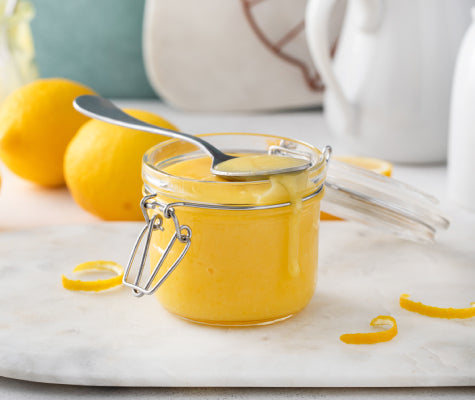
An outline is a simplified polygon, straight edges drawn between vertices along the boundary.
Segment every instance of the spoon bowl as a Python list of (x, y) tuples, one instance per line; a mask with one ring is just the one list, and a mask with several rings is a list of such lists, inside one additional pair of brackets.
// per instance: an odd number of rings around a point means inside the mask
[(272, 175), (298, 172), (306, 169), (311, 165), (310, 161), (305, 160), (301, 160), (301, 162), (274, 168), (265, 166), (261, 168), (255, 169), (233, 167), (232, 169), (222, 168), (224, 162), (238, 158), (243, 159), (248, 157), (237, 157), (224, 153), (213, 145), (199, 137), (189, 134), (173, 130), (160, 127), (140, 120), (126, 113), (116, 106), (110, 101), (99, 96), (89, 95), (84, 95), (76, 98), (73, 103), (75, 109), (88, 117), (124, 127), (179, 139), (189, 142), (198, 146), (210, 155), (212, 159), (211, 173), (227, 180), (238, 181), (250, 181), (267, 179)]

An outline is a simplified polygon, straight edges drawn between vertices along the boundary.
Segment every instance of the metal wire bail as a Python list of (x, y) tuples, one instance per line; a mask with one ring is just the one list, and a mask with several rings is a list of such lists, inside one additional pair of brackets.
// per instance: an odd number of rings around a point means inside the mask
[[(164, 282), (175, 269), (182, 260), (189, 248), (191, 243), (191, 228), (185, 225), (180, 225), (172, 205), (163, 205), (157, 202), (153, 201), (156, 195), (152, 194), (144, 197), (141, 202), (141, 208), (147, 223), (140, 233), (133, 248), (123, 279), (123, 284), (133, 289), (134, 296), (140, 297), (145, 294), (149, 295), (154, 293)], [(164, 252), (152, 271), (149, 277), (142, 279), (144, 270), (148, 257), (152, 233), (158, 230), (164, 231), (163, 224), (163, 218), (158, 212), (162, 212), (164, 218), (169, 219), (171, 218), (175, 227), (175, 231), (170, 240)], [(180, 254), (173, 263), (158, 281), (152, 286), (157, 275), (164, 263), (177, 240), (185, 245)], [(145, 238), (145, 242), (140, 263), (134, 281), (129, 280), (130, 273), (140, 246)], [(156, 213), (150, 218), (148, 210), (154, 209)], [(143, 285), (141, 284), (143, 280), (145, 281)]]

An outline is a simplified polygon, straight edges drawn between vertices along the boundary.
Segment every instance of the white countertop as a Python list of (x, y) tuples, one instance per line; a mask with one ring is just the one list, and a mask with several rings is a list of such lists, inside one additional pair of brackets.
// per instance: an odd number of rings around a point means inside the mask
[(130, 388), (67, 386), (43, 384), (0, 378), (0, 399), (5, 400), (44, 400), (83, 399), (87, 400), (110, 399), (136, 399), (145, 400), (168, 399), (231, 399), (235, 400), (248, 399), (315, 399), (330, 400), (334, 399), (343, 400), (398, 400), (402, 399), (413, 400), (473, 400), (475, 393), (475, 389), (465, 387), (443, 388), (307, 388)]
[[(396, 388), (392, 389), (360, 388), (307, 388), (303, 389), (229, 388), (105, 388), (43, 384), (0, 378), (0, 399), (45, 399), (82, 397), (86, 399), (107, 398), (190, 398), (278, 398), (286, 397), (303, 398), (323, 398), (362, 399), (383, 397), (390, 399), (404, 397), (411, 399), (437, 399), (448, 398), (467, 399), (475, 397), (475, 387), (455, 388)], [(326, 144), (332, 144), (336, 154), (348, 153), (329, 136), (321, 111), (316, 110), (259, 114), (218, 114), (186, 113), (171, 108), (157, 101), (120, 101), (119, 105), (130, 108), (143, 108), (157, 113), (170, 120), (185, 132), (195, 133), (218, 132), (250, 132), (275, 134), (300, 139), (322, 147)], [(38, 188), (14, 176), (1, 165), (2, 183), (0, 195), (0, 232), (37, 226), (78, 223), (93, 223), (99, 220), (81, 210), (73, 201), (65, 188), (50, 190)], [(455, 213), (458, 208), (447, 200), (445, 190), (446, 181), (445, 166), (434, 166), (414, 167), (396, 165), (394, 171), (394, 176), (439, 197), (443, 208)], [(475, 213), (468, 217), (475, 223)]]

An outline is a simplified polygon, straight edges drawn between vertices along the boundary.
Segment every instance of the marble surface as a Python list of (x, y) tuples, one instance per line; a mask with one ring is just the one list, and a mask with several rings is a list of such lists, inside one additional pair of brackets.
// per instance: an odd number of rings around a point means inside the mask
[[(398, 306), (399, 295), (406, 292), (433, 305), (463, 307), (473, 300), (473, 285), (475, 281), (475, 251), (469, 246), (475, 235), (475, 224), (463, 224), (432, 247), (395, 239), (350, 222), (326, 222), (322, 225), (319, 281), (316, 296), (305, 310), (286, 322), (259, 328), (214, 328), (188, 323), (172, 316), (162, 309), (154, 297), (136, 298), (123, 288), (96, 294), (70, 292), (61, 287), (60, 275), (69, 273), (75, 264), (86, 260), (112, 259), (125, 264), (131, 244), (141, 225), (134, 223), (110, 223), (48, 227), (5, 233), (0, 236), (0, 304), (5, 305), (0, 310), (0, 376), (42, 382), (85, 385), (124, 386), (176, 386), (330, 387), (475, 386), (475, 320), (437, 320), (411, 313)], [(398, 320), (399, 334), (392, 342), (371, 346), (350, 346), (338, 341), (341, 333), (369, 330), (369, 321), (379, 314), (391, 314)], [(456, 243), (449, 238), (456, 234), (460, 235)]]
[[(431, 399), (475, 399), (475, 385), (462, 387), (356, 388), (335, 387), (300, 388), (296, 387), (280, 388), (202, 387), (198, 388), (176, 387), (102, 387), (38, 383), (8, 378), (0, 378), (0, 398), (11, 400), (36, 400), (73, 398), (80, 397), (84, 399), (142, 399), (160, 398), (187, 399), (191, 398), (222, 399), (273, 399), (277, 398), (322, 399)], [(238, 114), (224, 113), (219, 114), (183, 112), (169, 107), (158, 101), (118, 101), (122, 107), (146, 109), (168, 118), (184, 131), (196, 133), (219, 132), (252, 132), (277, 134), (303, 140), (321, 147), (326, 144), (332, 144), (336, 154), (352, 154), (351, 149), (345, 149), (344, 143), (338, 143), (337, 138), (330, 136), (321, 112), (314, 110), (272, 113), (242, 113)], [(29, 229), (33, 227), (74, 224), (95, 224), (98, 219), (82, 210), (74, 203), (66, 188), (51, 190), (38, 188), (10, 174), (1, 164), (2, 185), (0, 195), (0, 236), (9, 235), (13, 229)], [(475, 214), (468, 214), (447, 199), (446, 170), (445, 165), (427, 165), (413, 166), (395, 165), (394, 176), (441, 198), (443, 208), (452, 219), (451, 229), (440, 236), (439, 243), (456, 256), (474, 264)], [(323, 295), (324, 276), (326, 268), (322, 260), (320, 272), (321, 278), (317, 293)], [(365, 315), (354, 331), (367, 329), (370, 315)], [(13, 303), (12, 297), (5, 301), (2, 294), (0, 314)], [(466, 346), (460, 338), (450, 337), (448, 343), (456, 342), (458, 346)], [(437, 279), (437, 270), (427, 267), (430, 279)], [(149, 305), (140, 307), (153, 307), (154, 312), (160, 312), (150, 298)], [(460, 304), (464, 306), (474, 297), (462, 298)], [(36, 340), (32, 332), (30, 336), (23, 334), (23, 340)], [(71, 265), (61, 266), (59, 273), (70, 270)], [(9, 249), (0, 246), (1, 255), (9, 254)], [(105, 256), (106, 245), (99, 253), (91, 256)], [(440, 267), (444, 270), (453, 270), (452, 264)], [(128, 250), (117, 247), (125, 258)], [(469, 283), (463, 274), (459, 280)], [(451, 305), (455, 305), (455, 299), (448, 299)], [(127, 365), (127, 370), (134, 369), (134, 365)], [(326, 239), (322, 231), (322, 243)], [(413, 282), (412, 276), (406, 282)], [(403, 333), (400, 328), (399, 340)], [(322, 249), (322, 259), (326, 252)], [(0, 358), (1, 366), (4, 358)]]
[(129, 400), (184, 399), (231, 400), (252, 399), (295, 399), (302, 400), (313, 399), (330, 400), (334, 399), (343, 400), (378, 400), (383, 398), (387, 400), (473, 400), (475, 393), (475, 387), (448, 387), (385, 388), (248, 388), (181, 388), (163, 387), (159, 388), (143, 387), (100, 387), (48, 384), (0, 378), (0, 393), (2, 400), (58, 400), (79, 398), (96, 400), (100, 399)]

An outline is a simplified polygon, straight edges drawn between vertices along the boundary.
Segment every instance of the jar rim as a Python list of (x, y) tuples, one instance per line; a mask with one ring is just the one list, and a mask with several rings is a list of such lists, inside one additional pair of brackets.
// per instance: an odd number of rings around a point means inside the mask
[[(256, 191), (264, 191), (270, 187), (271, 183), (269, 179), (256, 181), (226, 181), (202, 180), (174, 175), (162, 170), (172, 163), (181, 161), (187, 156), (193, 158), (208, 156), (205, 152), (193, 144), (176, 139), (171, 139), (160, 143), (147, 150), (143, 157), (142, 170), (142, 176), (144, 184), (144, 193), (148, 194), (158, 191), (177, 200), (190, 200), (190, 193), (184, 193), (186, 186), (193, 185), (193, 190), (199, 193), (201, 188), (219, 188), (226, 190), (233, 187), (237, 190), (245, 190), (245, 188)], [(327, 160), (319, 149), (312, 145), (302, 141), (281, 136), (255, 133), (235, 133), (209, 133), (196, 135), (202, 137), (212, 142), (217, 141), (216, 147), (226, 152), (251, 152), (262, 153), (268, 149), (259, 149), (223, 148), (223, 141), (240, 139), (246, 146), (248, 142), (257, 141), (259, 145), (266, 147), (266, 143), (274, 145), (278, 142), (284, 149), (290, 147), (294, 148), (289, 150), (304, 152), (311, 160), (311, 165), (307, 170), (311, 184), (304, 196), (314, 191), (325, 182)], [(227, 203), (224, 195), (222, 199), (214, 199), (218, 203)], [(173, 149), (183, 151), (183, 154), (174, 154)], [(237, 204), (244, 204), (238, 201)]]

